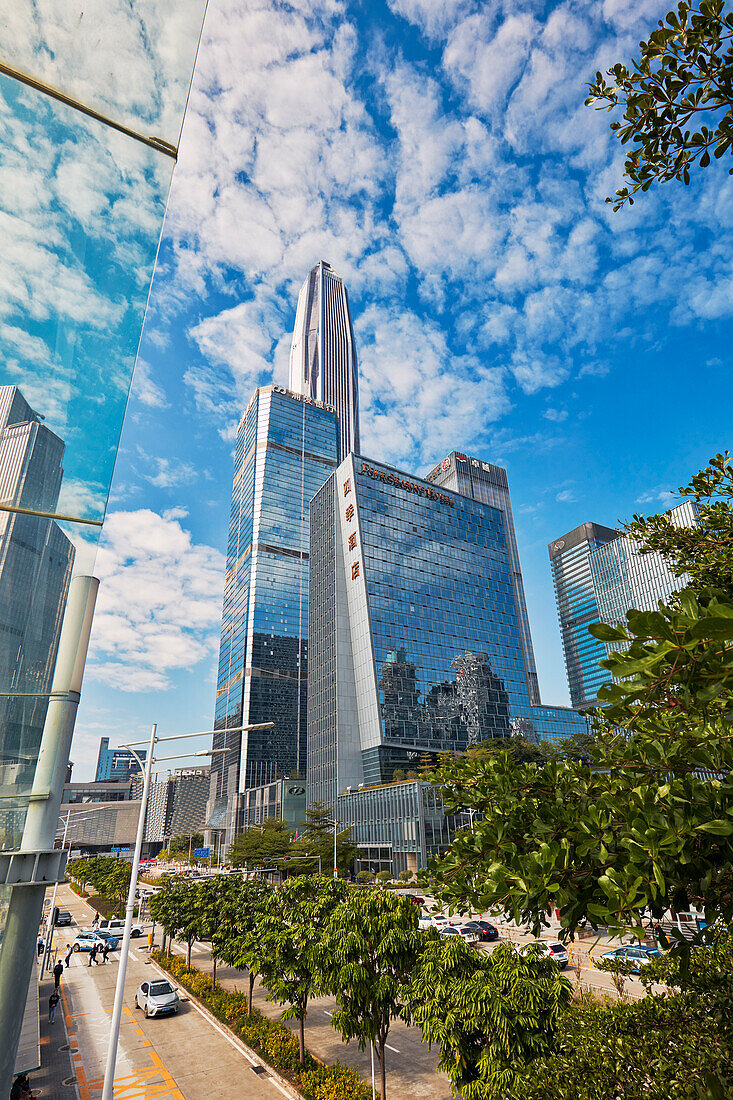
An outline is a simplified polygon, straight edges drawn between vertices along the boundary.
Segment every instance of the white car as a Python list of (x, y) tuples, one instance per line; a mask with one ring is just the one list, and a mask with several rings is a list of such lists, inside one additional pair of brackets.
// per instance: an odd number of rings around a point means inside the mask
[(146, 1018), (163, 1015), (177, 1013), (180, 1002), (177, 989), (166, 979), (158, 979), (144, 982), (138, 987), (135, 996), (135, 1009), (143, 1009)]
[(536, 947), (540, 949), (540, 956), (550, 956), (562, 970), (568, 965), (569, 957), (565, 945), (558, 941), (536, 941), (530, 944), (526, 944), (520, 947), (520, 951), (525, 955), (530, 947)]
[[(99, 926), (99, 931), (106, 931), (115, 933), (121, 939), (124, 933), (125, 920), (122, 918), (113, 918), (101, 922)], [(142, 925), (138, 923), (133, 923), (131, 929), (131, 937), (138, 938), (144, 936), (144, 929)]]

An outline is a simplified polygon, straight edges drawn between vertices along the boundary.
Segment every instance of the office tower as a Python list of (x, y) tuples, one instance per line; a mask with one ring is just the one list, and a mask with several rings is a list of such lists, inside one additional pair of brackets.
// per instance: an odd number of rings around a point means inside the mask
[(586, 522), (548, 545), (571, 702), (574, 708), (581, 709), (595, 704), (598, 688), (609, 679), (609, 674), (598, 666), (606, 656), (606, 647), (588, 633), (588, 625), (599, 620), (597, 597), (591, 566), (591, 552), (618, 538), (618, 531), (598, 524)]
[[(230, 843), (238, 826), (237, 793), (294, 771), (303, 772), (306, 765), (306, 690), (308, 639), (309, 504), (312, 497), (337, 466), (339, 445), (338, 422), (334, 409), (312, 398), (272, 386), (257, 389), (241, 421), (237, 439), (223, 609), (213, 748), (229, 748), (229, 753), (213, 757), (206, 836), (213, 843), (212, 833), (224, 831), (224, 843)], [(240, 734), (227, 728), (274, 721), (274, 729)]]
[[(616, 530), (587, 521), (548, 546), (550, 558), (572, 707), (581, 709), (596, 705), (598, 689), (610, 679), (610, 674), (598, 664), (607, 657), (608, 646), (589, 635), (588, 626), (594, 622), (624, 623), (629, 609), (651, 610), (685, 585), (686, 579), (672, 574), (659, 553), (638, 554), (638, 543)], [(697, 508), (693, 502), (686, 502), (667, 513), (676, 526), (695, 526)]]
[(290, 357), (290, 390), (310, 397), (331, 406), (336, 410), (340, 426), (340, 458), (359, 450), (359, 420), (357, 359), (347, 291), (342, 278), (324, 261), (320, 261), (311, 270), (300, 291)]
[[(14, 698), (0, 698), (0, 786), (21, 790), (31, 784), (48, 704), (44, 694), (50, 690), (63, 614), (74, 560), (74, 548), (56, 522), (40, 516), (0, 509), (0, 691), (17, 693)], [(50, 513), (56, 512), (63, 475), (64, 442), (44, 425), (16, 386), (0, 386), (0, 503), (6, 507)]]
[[(655, 610), (660, 600), (666, 603), (672, 594), (685, 586), (687, 582), (686, 576), (678, 577), (671, 573), (660, 552), (638, 554), (639, 543), (623, 534), (613, 540), (594, 548), (590, 554), (590, 564), (597, 604), (599, 620), (610, 624), (625, 624), (627, 611), (632, 608), (644, 611)], [(665, 513), (676, 527), (694, 527), (697, 522), (697, 503), (687, 501)]]
[(427, 475), (427, 480), (499, 509), (503, 515), (517, 612), (521, 637), (526, 678), (531, 702), (540, 704), (540, 695), (515, 529), (506, 470), (498, 466), (458, 452), (453, 451)]
[[(95, 778), (96, 782), (115, 782), (128, 783), (132, 775), (140, 771), (140, 766), (131, 750), (120, 748), (109, 749), (109, 737), (102, 737), (100, 743)], [(147, 754), (147, 750), (138, 750), (139, 758), (144, 762)]]
[[(398, 785), (392, 801), (378, 807), (365, 787), (392, 782), (396, 770), (415, 770), (439, 753), (462, 751), (484, 740), (520, 734), (531, 741), (586, 730), (585, 720), (569, 708), (534, 706), (530, 701), (504, 513), (493, 505), (442, 488), (379, 463), (350, 454), (311, 502), (308, 730), (308, 803), (319, 799), (336, 808), (338, 818), (352, 826), (357, 845), (392, 845), (398, 868), (425, 860), (425, 837), (418, 836), (420, 822), (426, 825), (421, 784), (402, 795)], [(442, 811), (433, 799), (429, 816), (431, 833), (440, 845), (446, 840), (437, 823)]]

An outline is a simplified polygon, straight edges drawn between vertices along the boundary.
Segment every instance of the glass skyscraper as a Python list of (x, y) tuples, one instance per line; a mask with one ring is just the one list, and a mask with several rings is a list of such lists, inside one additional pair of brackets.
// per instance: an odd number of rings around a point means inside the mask
[[(598, 664), (606, 658), (609, 647), (588, 633), (588, 625), (600, 621), (612, 624), (624, 624), (629, 609), (654, 610), (660, 600), (664, 601), (686, 584), (685, 578), (672, 575), (660, 553), (638, 554), (638, 543), (617, 530), (587, 522), (550, 544), (549, 551), (572, 707), (582, 709), (595, 705), (599, 688), (610, 680), (610, 674)], [(690, 501), (667, 512), (673, 524), (680, 527), (694, 526), (696, 522), (696, 505)]]
[[(95, 778), (96, 782), (128, 782), (132, 775), (140, 772), (140, 765), (132, 751), (122, 748), (109, 749), (109, 737), (102, 737), (100, 743)], [(137, 749), (137, 755), (144, 763), (147, 755), (147, 750)]]
[(591, 568), (591, 552), (618, 538), (618, 531), (598, 524), (587, 522), (548, 545), (571, 702), (574, 708), (581, 709), (595, 704), (598, 688), (609, 679), (609, 673), (599, 667), (599, 661), (606, 658), (606, 649), (603, 643), (592, 637), (587, 626), (599, 620), (598, 601)]
[(461, 751), (485, 739), (520, 734), (531, 741), (585, 730), (585, 721), (569, 708), (533, 706), (528, 685), (504, 510), (351, 454), (311, 502), (311, 541), (308, 730), (308, 799), (335, 804), (338, 793), (393, 781), (395, 769), (412, 769), (443, 751)]
[[(239, 793), (294, 771), (304, 772), (306, 764), (306, 682), (308, 666), (309, 502), (338, 464), (339, 447), (338, 420), (332, 407), (273, 385), (256, 390), (240, 423), (236, 449), (216, 701), (214, 748), (230, 748), (227, 754), (213, 757), (207, 833), (224, 832), (224, 843), (230, 843), (239, 826)], [(246, 733), (226, 732), (232, 727), (274, 721), (274, 729)]]
[(453, 451), (427, 475), (427, 480), (502, 510), (512, 577), (515, 602), (519, 623), (527, 684), (531, 703), (540, 703), (540, 694), (515, 529), (506, 469), (460, 452)]
[[(64, 442), (44, 424), (16, 386), (0, 386), (0, 609), (0, 682), (4, 692), (13, 693), (0, 698), (0, 790), (4, 798), (3, 811), (11, 805), (6, 799), (31, 787), (46, 714), (61, 626), (75, 555), (73, 545), (55, 521), (30, 512), (56, 513), (63, 477)], [(12, 810), (1, 815), (0, 845), (13, 848), (24, 813)]]
[(324, 261), (320, 261), (311, 270), (300, 291), (290, 357), (290, 389), (330, 405), (336, 410), (340, 426), (340, 457), (359, 450), (359, 422), (357, 358), (347, 291), (342, 278)]

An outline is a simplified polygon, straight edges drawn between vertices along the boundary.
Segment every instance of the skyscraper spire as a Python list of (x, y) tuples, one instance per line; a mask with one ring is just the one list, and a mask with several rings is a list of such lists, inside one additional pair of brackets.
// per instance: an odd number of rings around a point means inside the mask
[(290, 391), (307, 395), (334, 407), (339, 417), (340, 429), (341, 458), (359, 450), (359, 428), (357, 359), (347, 292), (343, 279), (322, 259), (311, 270), (300, 291), (290, 358)]

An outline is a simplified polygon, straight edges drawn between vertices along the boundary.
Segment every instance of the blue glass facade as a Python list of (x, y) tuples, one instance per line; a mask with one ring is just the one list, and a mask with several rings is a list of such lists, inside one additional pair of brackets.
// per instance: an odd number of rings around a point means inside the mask
[(311, 674), (308, 725), (309, 747), (308, 798), (331, 802), (347, 788), (391, 782), (395, 768), (413, 768), (425, 754), (462, 750), (488, 738), (520, 734), (530, 739), (566, 735), (585, 728), (584, 720), (570, 709), (531, 705), (503, 510), (360, 457), (350, 455), (313, 501), (311, 511)]
[[(95, 782), (118, 782), (123, 783), (129, 781), (133, 774), (139, 773), (141, 769), (139, 764), (130, 750), (117, 748), (109, 749), (109, 737), (100, 738), (100, 743), (95, 778)], [(147, 751), (140, 749), (137, 754), (144, 763), (146, 759)]]
[(549, 545), (549, 551), (572, 707), (581, 709), (595, 704), (598, 690), (609, 678), (608, 672), (600, 668), (599, 662), (606, 657), (606, 647), (588, 633), (588, 626), (598, 621), (600, 617), (590, 561), (592, 551), (618, 538), (618, 531), (593, 523), (585, 523)]
[[(227, 755), (214, 757), (208, 828), (226, 830), (228, 841), (237, 829), (237, 793), (294, 771), (304, 771), (306, 762), (306, 683), (308, 656), (309, 501), (336, 467), (338, 459), (338, 421), (331, 407), (272, 385), (256, 391), (240, 424), (236, 449), (216, 701), (214, 748), (229, 748)], [(274, 721), (274, 729), (241, 734), (226, 732), (230, 727)]]

